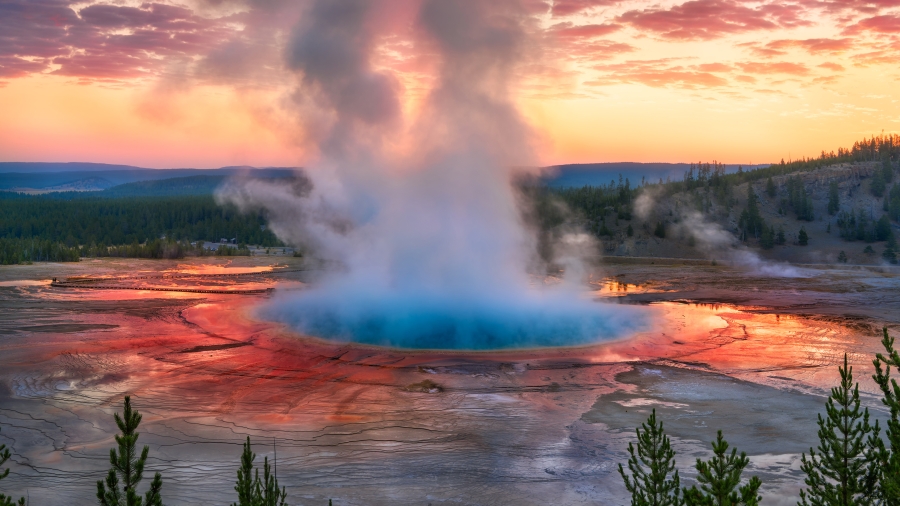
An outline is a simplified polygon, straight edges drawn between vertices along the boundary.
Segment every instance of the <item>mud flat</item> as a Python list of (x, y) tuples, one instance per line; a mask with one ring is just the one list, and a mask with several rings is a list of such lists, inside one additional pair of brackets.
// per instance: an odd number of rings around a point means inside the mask
[[(823, 409), (824, 395), (837, 378), (836, 365), (848, 352), (869, 407), (880, 409), (870, 377), (872, 356), (879, 348), (881, 325), (900, 330), (900, 274), (889, 269), (807, 269), (797, 278), (762, 277), (739, 269), (705, 265), (609, 265), (595, 274), (594, 296), (609, 303), (645, 305), (654, 322), (651, 329), (620, 340), (586, 347), (477, 353), (405, 351), (322, 341), (253, 316), (270, 295), (136, 290), (88, 290), (51, 288), (50, 279), (81, 276), (144, 277), (145, 286), (300, 289), (315, 276), (294, 258), (277, 259), (285, 273), (271, 272), (275, 260), (255, 257), (222, 262), (212, 259), (178, 262), (110, 260), (0, 268), (0, 440), (12, 448), (11, 474), (3, 483), (9, 494), (28, 495), (35, 504), (91, 504), (97, 480), (104, 476), (114, 428), (111, 416), (127, 393), (144, 414), (141, 442), (151, 446), (148, 471), (162, 471), (166, 504), (227, 504), (234, 500), (232, 489), (243, 439), (250, 434), (260, 459), (277, 446), (279, 478), (295, 504), (425, 504), (628, 504), (615, 465), (624, 461), (633, 430), (655, 406), (674, 437), (683, 476), (690, 483), (692, 459), (705, 455), (717, 428), (751, 457), (751, 471), (763, 477), (766, 504), (792, 504), (802, 483), (798, 454), (815, 443), (815, 413)], [(199, 274), (250, 273), (225, 279)], [(152, 279), (163, 273), (199, 275)]]

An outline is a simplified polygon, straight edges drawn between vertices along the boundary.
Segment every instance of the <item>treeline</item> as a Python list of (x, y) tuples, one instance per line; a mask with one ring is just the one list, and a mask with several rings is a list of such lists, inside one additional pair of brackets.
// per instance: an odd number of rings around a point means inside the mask
[(142, 244), (135, 242), (128, 245), (116, 245), (112, 246), (92, 244), (88, 246), (77, 246), (69, 247), (64, 244), (44, 240), (28, 239), (0, 239), (0, 265), (24, 264), (43, 261), (52, 262), (76, 262), (85, 257), (99, 258), (106, 257), (160, 259), (179, 259), (187, 257), (212, 256), (251, 256), (252, 252), (247, 245), (239, 244), (234, 246), (220, 245), (215, 249), (204, 248), (202, 242), (191, 243), (185, 240), (179, 241), (164, 239), (155, 239)]
[(156, 239), (143, 244), (133, 243), (129, 245), (106, 246), (106, 245), (83, 247), (79, 249), (82, 257), (113, 257), (159, 259), (178, 259), (190, 256), (194, 257), (201, 256), (251, 256), (251, 251), (246, 245), (240, 244), (236, 246), (220, 245), (216, 249), (204, 248), (202, 242), (191, 243), (185, 240), (179, 241), (163, 239)]
[(540, 205), (546, 217), (544, 225), (552, 226), (559, 225), (564, 219), (564, 212), (553, 205), (552, 200), (557, 199), (565, 203), (569, 209), (577, 211), (584, 227), (598, 236), (604, 236), (612, 234), (606, 224), (607, 215), (614, 221), (623, 220), (631, 220), (632, 204), (637, 193), (627, 178), (623, 180), (620, 175), (618, 183), (611, 181), (609, 185), (599, 186), (588, 186), (580, 188), (565, 188), (553, 190), (543, 195), (543, 201)]
[[(890, 372), (900, 367), (900, 356), (894, 348), (894, 341), (884, 327), (882, 344), (886, 354), (876, 353), (874, 379), (882, 393), (882, 402), (891, 414), (882, 434), (878, 421), (871, 425), (868, 408), (861, 409), (858, 383), (853, 382), (852, 370), (845, 354), (843, 367), (839, 367), (841, 383), (832, 389), (826, 402), (824, 415), (820, 414), (817, 419), (819, 444), (801, 457), (801, 470), (805, 475), (805, 489), (800, 492), (799, 506), (900, 504), (900, 388)], [(647, 422), (637, 429), (637, 445), (628, 443), (628, 472), (619, 464), (619, 471), (632, 498), (631, 505), (651, 506), (757, 506), (762, 498), (758, 493), (762, 483), (757, 476), (744, 481), (742, 473), (750, 461), (746, 454), (729, 447), (720, 430), (712, 445), (713, 457), (706, 461), (696, 460), (697, 484), (690, 487), (683, 486), (675, 463), (675, 452), (654, 409)]]
[(782, 160), (778, 166), (789, 172), (812, 170), (826, 166), (844, 163), (886, 160), (895, 162), (900, 159), (900, 135), (894, 134), (884, 134), (855, 142), (851, 148), (838, 148), (837, 152), (832, 151), (827, 153), (823, 150), (818, 158), (804, 158), (786, 163)]
[[(733, 192), (735, 186), (748, 182), (747, 207), (742, 210), (738, 220), (739, 238), (744, 241), (756, 240), (763, 249), (786, 243), (785, 230), (766, 224), (760, 213), (758, 197), (753, 188), (753, 182), (765, 181), (765, 193), (777, 203), (779, 213), (786, 216), (791, 213), (800, 221), (813, 222), (816, 217), (812, 200), (802, 178), (790, 174), (840, 163), (882, 161), (872, 175), (870, 190), (874, 197), (884, 197), (884, 210), (890, 220), (900, 221), (900, 184), (891, 185), (900, 155), (900, 134), (875, 136), (857, 142), (850, 148), (840, 148), (835, 152), (824, 152), (818, 157), (780, 163), (748, 171), (739, 166), (736, 172), (725, 174), (726, 166), (716, 161), (692, 163), (681, 180), (655, 183), (644, 181), (633, 187), (627, 179), (605, 185), (576, 188), (545, 189), (538, 205), (539, 222), (544, 228), (559, 225), (565, 221), (565, 211), (552, 205), (553, 201), (561, 202), (576, 215), (585, 229), (600, 237), (612, 235), (612, 221), (630, 220), (633, 203), (643, 191), (670, 196), (681, 193), (688, 193), (698, 211), (708, 215), (717, 203), (728, 214), (737, 202)], [(837, 185), (834, 181), (829, 188), (828, 215), (838, 215), (840, 235), (848, 240), (888, 241), (885, 258), (892, 262), (897, 249), (889, 224), (878, 217), (862, 217), (861, 211), (842, 210)], [(667, 221), (641, 224), (645, 231), (664, 239)], [(808, 245), (809, 235), (802, 226), (795, 240), (798, 245)], [(781, 192), (776, 186), (773, 177), (789, 175)], [(632, 236), (634, 228), (630, 223), (624, 235)]]
[(212, 196), (104, 199), (90, 198), (63, 200), (41, 196), (21, 197), (0, 199), (0, 239), (35, 239), (63, 244), (67, 247), (85, 246), (92, 250), (102, 245), (115, 246), (147, 243), (164, 237), (176, 241), (207, 241), (218, 242), (221, 238), (234, 239), (241, 243), (272, 247), (283, 245), (266, 226), (266, 216), (262, 210), (248, 214), (242, 213), (233, 205), (218, 206)]
[(11, 265), (25, 263), (45, 261), (52, 262), (71, 262), (78, 261), (80, 257), (80, 250), (76, 247), (68, 247), (63, 244), (47, 240), (35, 239), (12, 239), (0, 238), (0, 265)]

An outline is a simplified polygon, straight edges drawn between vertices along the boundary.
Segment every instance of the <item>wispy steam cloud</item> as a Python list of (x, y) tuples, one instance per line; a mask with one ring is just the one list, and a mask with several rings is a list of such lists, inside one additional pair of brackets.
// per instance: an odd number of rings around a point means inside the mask
[[(308, 172), (312, 184), (288, 188), (258, 181), (226, 187), (218, 197), (246, 207), (264, 206), (270, 211), (272, 229), (281, 237), (341, 266), (311, 291), (280, 297), (267, 312), (313, 335), (406, 347), (475, 348), (583, 344), (641, 326), (642, 319), (628, 316), (640, 310), (612, 312), (566, 288), (535, 288), (525, 271), (535, 254), (535, 237), (524, 224), (513, 184), (514, 168), (532, 160), (529, 131), (509, 97), (515, 68), (533, 56), (527, 33), (535, 27), (530, 11), (517, 1), (422, 2), (410, 33), (385, 33), (368, 1), (314, 2), (306, 19), (295, 29), (286, 57), (301, 78), (300, 101), (314, 99), (324, 120), (320, 146), (323, 160)], [(438, 60), (437, 79), (418, 115), (401, 118), (396, 80), (372, 66), (374, 41), (401, 34), (411, 42)], [(586, 242), (571, 236), (565, 261), (575, 270), (573, 257)], [(398, 143), (412, 147), (398, 152), (390, 146)]]
[[(702, 214), (693, 210), (683, 210), (677, 213), (677, 223), (671, 225), (672, 231), (694, 239), (694, 247), (708, 258), (747, 269), (750, 273), (760, 276), (796, 278), (809, 277), (810, 275), (806, 270), (783, 263), (766, 260), (740, 242), (734, 234), (726, 230), (718, 223), (709, 220)], [(651, 219), (660, 193), (659, 189), (650, 188), (639, 195), (634, 203), (635, 214), (642, 220), (647, 221)]]

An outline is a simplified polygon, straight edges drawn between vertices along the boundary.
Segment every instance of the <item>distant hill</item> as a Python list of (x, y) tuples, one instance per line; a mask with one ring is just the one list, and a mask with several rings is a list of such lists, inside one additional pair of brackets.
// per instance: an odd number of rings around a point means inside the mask
[(80, 163), (70, 164), (3, 162), (0, 165), (0, 190), (17, 191), (27, 193), (34, 193), (68, 191), (98, 191), (129, 183), (152, 181), (199, 176), (210, 176), (222, 178), (242, 173), (250, 173), (255, 177), (272, 178), (291, 177), (297, 169), (277, 167), (264, 168), (242, 167), (224, 167), (216, 169), (153, 169), (125, 166)]
[(96, 163), (74, 162), (54, 163), (56, 162), (0, 162), (0, 174), (13, 172), (28, 173), (73, 172), (120, 171), (137, 170), (147, 170), (140, 167), (127, 165)]
[[(639, 185), (643, 178), (649, 183), (658, 183), (661, 179), (664, 183), (669, 179), (679, 182), (690, 168), (691, 163), (653, 163), (617, 162), (612, 163), (569, 164), (547, 167), (545, 171), (544, 181), (550, 186), (556, 188), (608, 185), (612, 181), (618, 182), (619, 175), (629, 180), (632, 186)], [(769, 166), (771, 164), (757, 164), (755, 165), (741, 165), (745, 171)], [(725, 173), (737, 172), (739, 164), (725, 164)]]
[(144, 181), (122, 184), (104, 190), (95, 195), (103, 197), (139, 197), (205, 195), (212, 194), (215, 190), (227, 177), (223, 175), (201, 175), (197, 176), (180, 177), (151, 181)]

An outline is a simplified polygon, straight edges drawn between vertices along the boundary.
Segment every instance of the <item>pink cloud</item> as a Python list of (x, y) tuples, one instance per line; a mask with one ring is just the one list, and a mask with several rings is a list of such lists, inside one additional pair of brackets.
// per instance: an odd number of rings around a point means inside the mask
[(623, 0), (554, 0), (551, 8), (551, 12), (554, 17), (568, 16), (585, 12), (596, 8), (619, 4)]
[(575, 25), (568, 22), (555, 24), (548, 30), (548, 34), (556, 39), (555, 50), (559, 51), (561, 57), (577, 60), (588, 61), (607, 60), (615, 55), (635, 51), (634, 47), (626, 43), (601, 39), (599, 38), (620, 30), (623, 26), (615, 24), (601, 24)]
[(617, 18), (618, 22), (627, 24), (640, 31), (652, 32), (666, 39), (675, 40), (710, 40), (733, 34), (762, 30), (774, 30), (788, 27), (807, 26), (813, 24), (799, 17), (804, 9), (794, 4), (768, 4), (754, 8), (744, 6), (741, 2), (732, 0), (692, 0), (668, 9), (654, 8), (628, 11)]
[(570, 23), (561, 23), (551, 27), (550, 32), (559, 37), (567, 38), (571, 37), (576, 38), (586, 38), (601, 37), (620, 30), (623, 26), (616, 24), (603, 24), (573, 25)]
[(817, 67), (837, 72), (844, 71), (846, 68), (839, 64), (831, 62), (827, 62), (819, 65)]
[(48, 71), (50, 63), (60, 65), (55, 74), (91, 79), (124, 79), (157, 74), (166, 66), (181, 61), (189, 61), (208, 52), (235, 34), (234, 30), (226, 27), (223, 20), (203, 18), (187, 8), (155, 3), (144, 3), (140, 8), (108, 4), (92, 4), (77, 11), (73, 9), (74, 2), (63, 0), (30, 1), (26, 0), (11, 0), (0, 3), (0, 75), (20, 77), (32, 73)]
[(585, 84), (597, 86), (631, 83), (638, 83), (653, 87), (671, 87), (693, 89), (699, 88), (722, 87), (729, 85), (727, 80), (708, 71), (703, 71), (697, 66), (688, 67), (669, 64), (670, 60), (658, 60), (630, 61), (616, 64), (598, 65), (593, 68), (606, 74), (601, 78)]
[(803, 49), (811, 54), (842, 52), (853, 48), (853, 40), (849, 38), (836, 39), (820, 38), (798, 40), (794, 39), (786, 39), (776, 40), (768, 43), (766, 47), (778, 50), (782, 49), (795, 48)]
[(845, 34), (858, 34), (864, 32), (871, 32), (885, 34), (893, 34), (900, 33), (900, 15), (880, 15), (863, 19), (852, 25), (847, 27), (844, 31)]
[(808, 8), (822, 10), (832, 14), (844, 15), (856, 13), (861, 14), (874, 14), (883, 9), (900, 6), (900, 0), (871, 0), (867, 1), (853, 0), (801, 0), (800, 3)]
[(745, 72), (751, 74), (778, 74), (801, 75), (805, 75), (809, 74), (809, 70), (805, 65), (791, 62), (743, 62), (736, 65)]
[(697, 69), (706, 72), (729, 72), (734, 69), (730, 66), (725, 64), (719, 63), (709, 63), (705, 64), (701, 64), (696, 66)]

